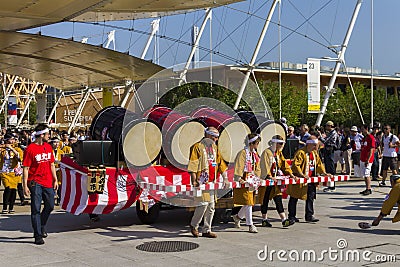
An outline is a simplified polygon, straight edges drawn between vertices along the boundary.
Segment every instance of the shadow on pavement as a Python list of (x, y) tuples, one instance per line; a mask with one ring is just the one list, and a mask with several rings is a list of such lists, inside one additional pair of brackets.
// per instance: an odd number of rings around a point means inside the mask
[(355, 224), (354, 228), (338, 227), (328, 227), (329, 229), (333, 229), (346, 232), (355, 232), (368, 234), (383, 235), (400, 235), (400, 230), (381, 229), (377, 228), (366, 229), (362, 229), (358, 228), (357, 224)]

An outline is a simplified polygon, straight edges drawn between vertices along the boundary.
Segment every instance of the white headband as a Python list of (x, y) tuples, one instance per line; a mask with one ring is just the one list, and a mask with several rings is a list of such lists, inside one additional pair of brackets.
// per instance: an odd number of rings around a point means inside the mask
[(49, 132), (49, 129), (47, 128), (45, 129), (40, 131), (34, 132), (36, 131), (32, 132), (31, 137), (32, 142), (34, 142), (36, 138), (36, 136), (38, 136), (45, 133)]
[(45, 129), (40, 131), (34, 132), (33, 131), (33, 135), (38, 136), (42, 134), (48, 133), (49, 131), (49, 129), (47, 128)]
[(260, 138), (260, 137), (261, 136), (257, 135), (256, 136), (252, 138), (249, 140), (249, 144), (254, 142)]
[(306, 144), (318, 144), (318, 139), (310, 139), (306, 141)]
[(276, 139), (271, 139), (271, 142), (276, 143), (285, 143), (285, 141), (284, 140)]
[(207, 127), (205, 130), (205, 133), (215, 137), (219, 137), (219, 133), (217, 133), (213, 131), (207, 130)]

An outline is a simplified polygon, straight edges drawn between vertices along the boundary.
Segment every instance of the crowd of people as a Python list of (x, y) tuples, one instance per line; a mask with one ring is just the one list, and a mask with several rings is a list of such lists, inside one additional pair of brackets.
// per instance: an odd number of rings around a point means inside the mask
[[(79, 130), (77, 133), (73, 132), (69, 134), (65, 131), (52, 130), (43, 124), (39, 124), (33, 131), (10, 129), (2, 129), (0, 136), (0, 181), (4, 188), (1, 213), (10, 215), (15, 212), (14, 207), (16, 203), (17, 193), (20, 201), (19, 205), (23, 206), (29, 204), (28, 197), (30, 198), (31, 204), (31, 219), (34, 232), (35, 244), (44, 244), (43, 238), (48, 237), (44, 227), (51, 212), (54, 208), (54, 204), (59, 204), (60, 194), (61, 173), (58, 164), (63, 154), (71, 154), (73, 145), (78, 139), (83, 140), (86, 138), (83, 130)], [(44, 206), (42, 212), (40, 209), (43, 200)], [(54, 203), (56, 198), (57, 203)]]
[[(268, 143), (269, 147), (263, 151), (256, 150), (262, 141), (260, 136), (254, 133), (248, 135), (244, 141), (244, 149), (237, 154), (234, 164), (234, 180), (242, 184), (250, 183), (255, 179), (271, 179), (276, 181), (277, 176), (289, 176), (296, 180), (321, 175), (331, 177), (336, 174), (351, 175), (364, 178), (366, 187), (360, 194), (366, 196), (372, 194), (371, 181), (380, 181), (378, 186), (385, 186), (389, 167), (392, 173), (391, 185), (397, 188), (385, 202), (380, 216), (372, 225), (377, 225), (381, 219), (389, 213), (394, 203), (400, 199), (400, 195), (397, 189), (400, 179), (396, 179), (400, 160), (400, 153), (397, 149), (400, 145), (399, 137), (391, 133), (391, 125), (386, 125), (382, 128), (378, 122), (371, 128), (365, 124), (358, 127), (344, 128), (336, 127), (332, 121), (327, 121), (324, 127), (316, 127), (310, 128), (305, 124), (301, 125), (298, 132), (294, 127), (286, 125), (286, 120), (282, 120), (284, 126), (287, 131), (287, 139), (297, 139), (300, 147), (295, 153), (290, 167), (282, 152), (285, 141), (283, 136), (275, 135)], [(315, 223), (319, 221), (314, 215), (314, 201), (317, 191), (317, 183), (293, 184), (287, 187), (287, 193), (290, 197), (288, 204), (288, 217), (286, 217), (282, 201), (281, 187), (277, 186), (259, 187), (258, 192), (258, 200), (261, 205), (262, 221), (260, 226), (267, 227), (273, 226), (267, 219), (268, 202), (273, 199), (283, 227), (287, 227), (299, 221), (296, 210), (297, 203), (299, 199), (306, 201), (305, 210), (305, 221)], [(189, 171), (193, 185), (197, 186), (214, 180), (215, 174), (210, 175), (211, 166), (219, 169), (226, 178), (226, 165), (220, 160), (218, 148), (215, 144), (218, 140), (219, 134), (215, 128), (210, 127), (205, 130), (204, 138), (190, 149)], [(243, 218), (250, 233), (258, 233), (252, 217), (252, 208), (256, 204), (254, 188), (250, 187), (234, 188), (233, 193), (233, 200), (235, 207), (232, 212), (235, 228), (240, 228)], [(200, 237), (198, 228), (202, 218), (206, 213), (202, 236), (216, 238), (216, 234), (211, 231), (211, 223), (215, 207), (215, 196), (205, 199), (203, 194), (190, 225), (193, 237)], [(336, 191), (335, 182), (330, 182), (323, 192), (332, 192)], [(395, 222), (399, 220), (397, 214)]]
[[(311, 134), (319, 138), (319, 153), (322, 158), (328, 174), (354, 174), (355, 177), (369, 178), (373, 181), (379, 181), (378, 186), (386, 186), (387, 173), (390, 168), (393, 174), (397, 174), (400, 167), (400, 153), (399, 149), (400, 143), (400, 134), (397, 136), (391, 132), (391, 125), (385, 125), (382, 127), (380, 123), (375, 123), (372, 128), (368, 125), (354, 126), (350, 128), (346, 127), (336, 127), (332, 121), (328, 121), (324, 127), (315, 127), (310, 129), (306, 124), (302, 125), (297, 132), (292, 126), (288, 126), (288, 138), (294, 139), (298, 139), (301, 148), (306, 140)], [(366, 185), (366, 190), (359, 192), (364, 195), (368, 195), (372, 193), (370, 185)], [(335, 187), (332, 183), (325, 191), (335, 191)]]
[[(305, 124), (300, 127), (298, 132), (292, 125), (287, 127), (287, 138), (298, 140), (299, 148), (294, 155), (290, 167), (282, 152), (285, 142), (284, 136), (276, 135), (267, 143), (269, 147), (262, 151), (257, 150), (260, 143), (265, 141), (256, 133), (248, 134), (244, 141), (244, 148), (237, 154), (234, 164), (234, 180), (242, 184), (251, 183), (258, 179), (268, 179), (276, 181), (278, 176), (286, 175), (296, 180), (320, 175), (332, 177), (339, 169), (339, 174), (351, 175), (353, 168), (355, 176), (364, 178), (366, 187), (360, 194), (371, 195), (371, 181), (381, 179), (378, 186), (385, 186), (389, 168), (395, 177), (391, 181), (392, 186), (396, 185), (397, 191), (393, 191), (380, 216), (372, 225), (377, 225), (382, 218), (388, 214), (393, 206), (394, 200), (400, 197), (398, 187), (399, 179), (393, 180), (397, 177), (400, 139), (391, 132), (390, 124), (382, 127), (377, 123), (370, 129), (369, 125), (353, 126), (349, 129), (336, 127), (332, 121), (327, 121), (324, 127), (316, 127), (310, 128)], [(32, 131), (19, 131), (3, 129), (0, 136), (0, 174), (1, 182), (4, 187), (2, 214), (13, 214), (17, 193), (20, 199), (20, 205), (28, 204), (26, 197), (31, 197), (31, 220), (36, 245), (44, 244), (43, 238), (48, 237), (45, 228), (48, 217), (56, 204), (55, 199), (59, 201), (61, 177), (58, 164), (63, 154), (71, 154), (73, 145), (78, 140), (84, 140), (88, 138), (82, 130), (70, 133), (49, 129), (45, 124), (40, 124)], [(305, 221), (315, 223), (319, 221), (314, 215), (314, 201), (317, 191), (317, 183), (293, 184), (287, 187), (287, 193), (290, 197), (288, 204), (288, 217), (286, 215), (282, 199), (282, 186), (258, 187), (258, 202), (261, 206), (262, 219), (261, 227), (272, 227), (267, 217), (269, 201), (273, 199), (283, 227), (288, 227), (300, 221), (297, 217), (297, 204), (299, 199), (305, 201)], [(196, 187), (215, 180), (218, 174), (222, 175), (224, 183), (228, 186), (227, 165), (222, 158), (217, 145), (219, 134), (217, 128), (207, 127), (204, 133), (204, 138), (191, 147), (188, 168), (192, 184)], [(250, 233), (257, 233), (258, 230), (254, 223), (252, 213), (256, 200), (256, 194), (253, 186), (233, 189), (233, 202), (236, 207), (232, 213), (235, 227), (240, 229), (243, 218)], [(212, 230), (212, 222), (215, 210), (216, 195), (211, 191), (205, 191), (199, 199), (190, 226), (193, 237), (200, 237), (199, 226), (203, 219), (202, 237), (216, 238), (217, 236)], [(331, 182), (324, 192), (332, 192), (336, 190), (335, 183)], [(45, 205), (41, 212), (41, 202)], [(396, 221), (400, 218), (397, 214)]]

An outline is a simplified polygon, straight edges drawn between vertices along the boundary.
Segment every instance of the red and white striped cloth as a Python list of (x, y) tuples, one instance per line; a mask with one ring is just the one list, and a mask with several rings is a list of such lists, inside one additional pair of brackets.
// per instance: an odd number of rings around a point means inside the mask
[[(160, 179), (157, 184), (151, 183), (145, 181), (139, 183), (139, 186), (144, 189), (154, 190), (161, 191), (169, 193), (179, 193), (187, 195), (194, 195), (196, 196), (201, 195), (201, 191), (208, 190), (228, 189), (245, 187), (249, 187), (249, 184), (241, 184), (238, 182), (229, 182), (229, 187), (224, 187), (224, 184), (221, 182), (204, 184), (199, 187), (195, 187), (189, 184), (187, 185), (176, 184), (174, 185), (172, 184), (164, 185)], [(272, 179), (265, 180), (261, 180), (260, 186), (286, 185), (293, 184), (314, 183), (334, 181), (348, 181), (351, 177), (348, 175), (340, 175), (330, 178), (328, 176), (324, 176), (310, 177), (309, 179), (299, 178), (297, 182), (295, 179), (290, 178), (286, 177), (288, 176), (278, 177), (276, 184)]]
[(134, 175), (126, 171), (118, 171), (114, 168), (106, 168), (106, 179), (103, 194), (89, 194), (87, 190), (88, 176), (87, 177), (88, 169), (77, 164), (67, 157), (64, 157), (61, 163), (62, 178), (61, 193), (61, 200), (60, 202), (61, 208), (75, 215), (78, 215), (82, 213), (105, 214), (128, 208), (137, 200), (140, 194), (138, 194), (137, 186)]

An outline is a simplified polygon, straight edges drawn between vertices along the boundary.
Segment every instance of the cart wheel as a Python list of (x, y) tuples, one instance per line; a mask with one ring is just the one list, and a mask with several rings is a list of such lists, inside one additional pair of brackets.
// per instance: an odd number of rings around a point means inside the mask
[(231, 219), (232, 213), (232, 209), (224, 209), (223, 211), (223, 215), (222, 213), (221, 218), (224, 224), (227, 224)]
[(160, 209), (160, 204), (158, 203), (154, 204), (151, 208), (150, 207), (147, 213), (145, 210), (140, 210), (140, 203), (138, 200), (136, 203), (136, 210), (139, 220), (144, 224), (153, 224), (157, 219), (159, 215)]

